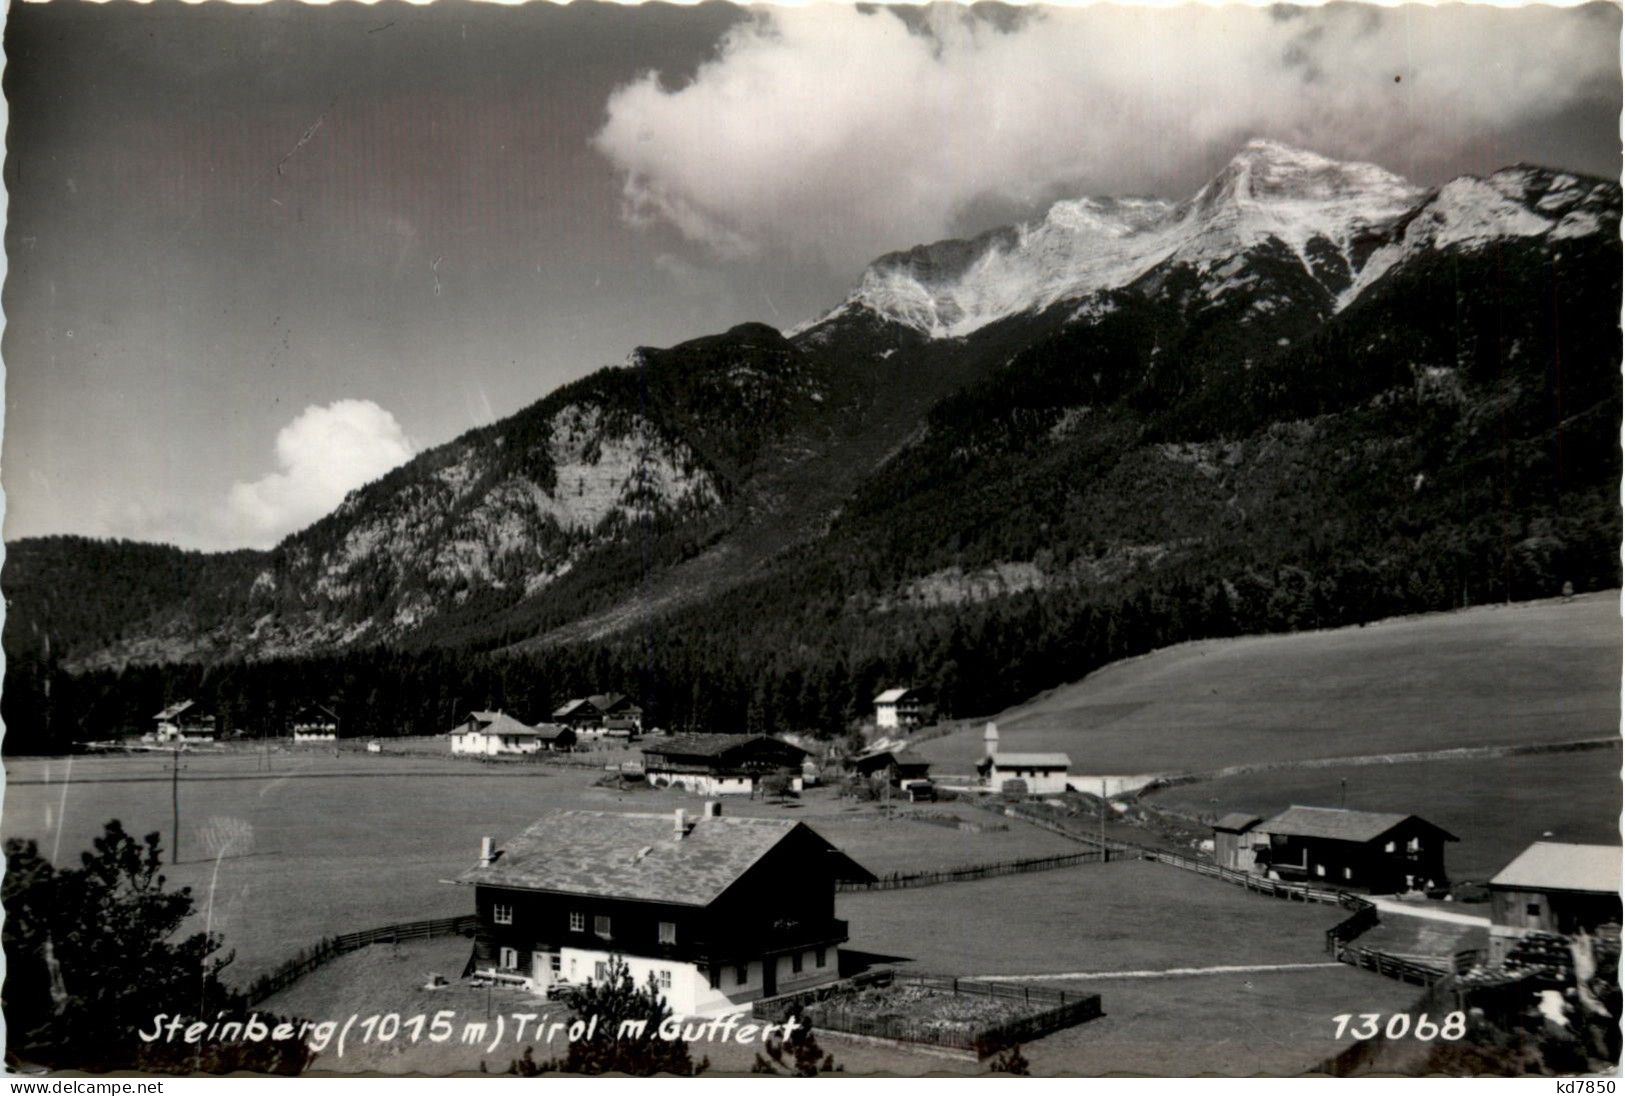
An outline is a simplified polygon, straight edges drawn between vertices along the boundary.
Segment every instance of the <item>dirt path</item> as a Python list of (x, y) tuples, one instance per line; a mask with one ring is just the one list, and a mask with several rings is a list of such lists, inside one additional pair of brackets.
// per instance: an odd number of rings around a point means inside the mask
[(1263, 973), (1338, 968), (1345, 965), (1334, 961), (1277, 964), (1228, 965), (1172, 968), (1156, 970), (1069, 972), (1037, 974), (960, 976), (959, 981), (976, 982), (1006, 982), (1085, 981), (1129, 979), (1153, 979), (1209, 975), (1221, 975), (1243, 973)]

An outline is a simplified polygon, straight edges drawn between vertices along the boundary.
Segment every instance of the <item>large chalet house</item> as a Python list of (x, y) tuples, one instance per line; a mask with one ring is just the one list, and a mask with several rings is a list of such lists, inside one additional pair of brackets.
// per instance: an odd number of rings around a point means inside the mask
[(152, 741), (159, 743), (188, 743), (199, 744), (216, 742), (219, 737), (219, 730), (215, 716), (190, 699), (186, 699), (167, 706), (153, 717), (154, 729), (149, 733)]
[(885, 690), (874, 698), (875, 720), (878, 729), (900, 729), (911, 730), (932, 722), (936, 719), (935, 707), (929, 694), (923, 690), (906, 687), (893, 687)]
[(811, 756), (805, 749), (766, 735), (683, 734), (642, 746), (645, 779), (651, 786), (678, 788), (699, 795), (755, 795), (764, 777), (782, 774), (790, 791), (801, 792), (804, 782), (803, 763)]
[(1414, 815), (1370, 812), (1313, 806), (1293, 806), (1247, 830), (1253, 854), (1252, 872), (1274, 879), (1315, 884), (1343, 890), (1363, 889), (1375, 894), (1431, 890), (1449, 885), (1444, 860), (1444, 845), (1459, 840), (1447, 831)]
[(750, 1001), (832, 982), (838, 975), (838, 947), (848, 939), (847, 924), (833, 916), (836, 881), (869, 881), (875, 877), (804, 824), (790, 820), (723, 817), (715, 802), (702, 814), (632, 814), (562, 809), (549, 812), (500, 848), (485, 840), (480, 863), (456, 881), (473, 887), (479, 923), (473, 973), (521, 984), (541, 994), (558, 982), (579, 985), (605, 978), (614, 956), (624, 960), (638, 986), (653, 981), (675, 1015), (700, 1016), (736, 1011)]
[(528, 754), (543, 751), (567, 751), (575, 745), (575, 733), (570, 727), (558, 725), (529, 726), (501, 711), (475, 711), (449, 733), (450, 749), (453, 754), (492, 756), (503, 754)]
[(608, 738), (635, 739), (642, 733), (642, 709), (627, 697), (617, 693), (606, 693), (571, 699), (551, 713), (553, 721), (571, 727), (579, 734)]
[(337, 714), (325, 705), (312, 703), (303, 706), (295, 714), (290, 723), (291, 738), (295, 744), (335, 742), (338, 736), (339, 720)]
[(1614, 846), (1534, 842), (1488, 882), (1491, 907), (1490, 948), (1491, 962), (1498, 963), (1526, 936), (1539, 933), (1576, 936), (1595, 933), (1603, 925), (1621, 926), (1622, 848)]

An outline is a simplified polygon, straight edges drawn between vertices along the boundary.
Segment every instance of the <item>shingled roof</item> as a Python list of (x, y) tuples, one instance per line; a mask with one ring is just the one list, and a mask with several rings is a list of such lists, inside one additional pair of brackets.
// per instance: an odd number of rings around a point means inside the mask
[(1621, 890), (1622, 872), (1622, 851), (1620, 846), (1584, 845), (1550, 842), (1535, 842), (1521, 853), (1489, 882), (1490, 886), (1521, 890), (1542, 891), (1560, 890), (1593, 893), (1617, 893)]
[(1414, 815), (1368, 812), (1334, 808), (1295, 805), (1266, 821), (1260, 828), (1266, 833), (1364, 843), (1377, 839), (1406, 821), (1414, 820), (1436, 831), (1449, 841), (1458, 840), (1454, 835)]
[(1015, 768), (1046, 769), (1069, 769), (1071, 764), (1070, 758), (1066, 753), (1056, 752), (1001, 752), (993, 754), (994, 764), (1001, 769)]
[(698, 817), (687, 820), (687, 835), (677, 838), (675, 815), (559, 809), (546, 814), (504, 845), (494, 862), (471, 869), (457, 878), (459, 883), (701, 906), (710, 904), (772, 850), (793, 837), (817, 855), (822, 854), (836, 879), (873, 880), (871, 874), (802, 823), (789, 820), (736, 817)]
[(663, 740), (643, 746), (643, 753), (665, 756), (690, 756), (719, 757), (732, 750), (761, 741), (806, 754), (805, 750), (791, 743), (765, 735), (693, 734), (671, 735)]
[(449, 733), (454, 734), (463, 734), (470, 730), (469, 723), (473, 722), (476, 726), (472, 728), (476, 732), (485, 734), (515, 736), (537, 734), (536, 730), (501, 711), (494, 712), (478, 711), (471, 714), (471, 718), (460, 724)]

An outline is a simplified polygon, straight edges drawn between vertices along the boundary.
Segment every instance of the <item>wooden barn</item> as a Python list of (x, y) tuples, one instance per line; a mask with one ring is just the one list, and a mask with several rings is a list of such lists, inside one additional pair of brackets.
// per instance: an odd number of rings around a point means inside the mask
[(838, 977), (838, 947), (848, 939), (847, 924), (834, 916), (836, 881), (869, 881), (875, 877), (804, 824), (790, 820), (724, 817), (713, 802), (704, 814), (628, 814), (580, 810), (552, 810), (500, 848), (485, 839), (479, 863), (456, 881), (474, 887), (474, 903), (481, 926), (476, 942), (475, 973), (523, 985), (540, 994), (558, 983), (580, 985), (605, 978), (613, 956), (626, 961), (636, 985), (653, 982), (677, 1016), (701, 1016), (738, 1011), (752, 1000), (829, 983)]
[(1535, 842), (1488, 882), (1491, 904), (1491, 962), (1499, 962), (1521, 937), (1536, 932), (1571, 936), (1594, 933), (1602, 924), (1621, 925), (1622, 848), (1614, 846)]
[(790, 743), (765, 735), (681, 734), (642, 747), (646, 782), (654, 786), (679, 788), (701, 795), (754, 795), (763, 776), (783, 774), (792, 790), (799, 792), (803, 786), (802, 766), (809, 753)]
[(579, 733), (611, 738), (634, 739), (642, 733), (642, 709), (627, 697), (618, 693), (605, 693), (571, 699), (551, 713), (553, 721), (571, 726)]
[(325, 705), (312, 703), (303, 706), (295, 714), (290, 724), (291, 739), (295, 744), (310, 743), (334, 743), (338, 737), (339, 721), (337, 714)]
[(1447, 831), (1414, 815), (1369, 812), (1327, 807), (1293, 806), (1257, 825), (1254, 831), (1255, 872), (1276, 879), (1319, 884), (1346, 890), (1362, 889), (1374, 893), (1392, 893), (1440, 888), (1449, 885), (1444, 860), (1445, 844), (1459, 840)]
[(1222, 868), (1253, 872), (1255, 852), (1253, 831), (1263, 820), (1257, 816), (1241, 813), (1231, 813), (1222, 817), (1213, 825), (1215, 862)]

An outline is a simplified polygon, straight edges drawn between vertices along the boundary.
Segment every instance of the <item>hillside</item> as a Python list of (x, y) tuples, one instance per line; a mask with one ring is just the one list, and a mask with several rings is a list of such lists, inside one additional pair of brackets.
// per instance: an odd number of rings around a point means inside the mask
[(61, 539), (15, 545), (5, 571), (10, 725), (39, 727), (43, 708), (71, 710), (66, 726), (116, 723), (173, 687), (263, 693), (273, 680), (350, 694), (358, 677), (378, 692), (352, 725), (401, 734), (478, 694), (492, 698), (612, 687), (636, 692), (658, 720), (684, 726), (837, 730), (886, 682), (930, 684), (953, 712), (988, 712), (1121, 658), (1190, 638), (1311, 629), (1395, 615), (1618, 587), (1620, 192), (1615, 184), (1524, 165), (1426, 191), (1384, 170), (1256, 141), (1185, 202), (1085, 198), (1057, 204), (1040, 222), (881, 257), (831, 313), (787, 335), (753, 323), (664, 350), (645, 348), (505, 419), (419, 455), (268, 553), (186, 558), (178, 584), (156, 585), (136, 559), (168, 550)]
[[(1560, 742), (1618, 734), (1620, 722), (1621, 604), (1618, 590), (1594, 595), (1390, 619), (1358, 627), (1185, 643), (1117, 663), (995, 714), (1003, 749), (1068, 751), (1079, 774), (1143, 774), (1209, 771), (1226, 766), (1472, 746)], [(981, 722), (916, 747), (937, 765), (965, 773), (983, 753)]]

